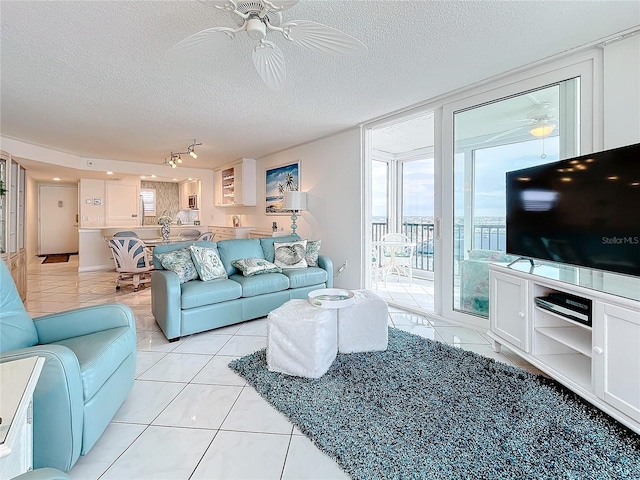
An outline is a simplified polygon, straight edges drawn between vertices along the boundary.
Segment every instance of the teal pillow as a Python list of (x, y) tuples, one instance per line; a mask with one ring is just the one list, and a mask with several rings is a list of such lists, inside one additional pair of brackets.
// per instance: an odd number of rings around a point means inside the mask
[(200, 247), (192, 244), (189, 248), (191, 252), (191, 257), (198, 274), (201, 280), (206, 281), (221, 278), (227, 278), (227, 274), (215, 248)]
[(247, 259), (232, 260), (231, 265), (242, 272), (245, 277), (266, 273), (281, 273), (282, 271), (280, 267), (264, 259), (258, 258), (251, 258)]
[(198, 278), (198, 273), (191, 257), (191, 253), (189, 249), (181, 249), (158, 255), (158, 257), (164, 269), (172, 271), (178, 275), (181, 284)]
[(319, 252), (321, 244), (321, 240), (311, 241), (313, 240), (308, 240), (306, 250), (306, 262), (309, 267), (314, 267), (318, 266), (318, 262)]

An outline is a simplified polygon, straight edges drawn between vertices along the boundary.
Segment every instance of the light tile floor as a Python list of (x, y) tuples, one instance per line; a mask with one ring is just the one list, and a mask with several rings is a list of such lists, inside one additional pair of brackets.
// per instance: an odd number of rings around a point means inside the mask
[[(78, 257), (73, 255), (68, 263), (42, 265), (37, 258), (28, 265), (28, 293), (25, 305), (31, 316), (36, 316), (88, 305), (117, 302), (129, 305), (135, 313), (138, 341), (136, 380), (132, 391), (94, 448), (79, 460), (69, 474), (74, 479), (172, 479), (348, 479), (335, 462), (319, 450), (282, 415), (261, 398), (246, 382), (227, 367), (229, 361), (266, 346), (266, 319), (260, 319), (195, 335), (170, 343), (165, 339), (151, 313), (151, 297), (149, 287), (134, 293), (129, 286), (117, 292), (115, 288), (115, 272), (78, 273)], [(389, 314), (389, 324), (403, 330), (495, 358), (501, 362), (531, 368), (515, 355), (493, 352), (486, 337), (475, 331), (392, 308)]]

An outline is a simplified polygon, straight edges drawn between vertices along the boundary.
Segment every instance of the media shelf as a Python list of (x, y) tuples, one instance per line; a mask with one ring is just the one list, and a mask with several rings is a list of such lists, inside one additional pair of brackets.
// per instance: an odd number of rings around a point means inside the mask
[[(587, 288), (553, 277), (546, 277), (492, 263), (490, 267), (490, 330), (488, 334), (497, 352), (504, 345), (542, 371), (636, 432), (640, 433), (640, 326), (640, 301)], [(579, 321), (568, 317), (568, 312), (545, 309), (535, 302), (537, 298), (563, 298), (576, 299), (586, 312)]]

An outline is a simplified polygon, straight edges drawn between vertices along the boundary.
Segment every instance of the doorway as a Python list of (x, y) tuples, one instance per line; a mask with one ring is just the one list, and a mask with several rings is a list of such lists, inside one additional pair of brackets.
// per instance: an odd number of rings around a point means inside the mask
[[(430, 110), (411, 115), (406, 115), (381, 125), (369, 128), (366, 135), (370, 178), (368, 200), (368, 228), (367, 238), (370, 243), (371, 253), (370, 270), (366, 276), (370, 287), (390, 304), (413, 310), (435, 312), (435, 288), (434, 277), (436, 266), (435, 226), (434, 115)], [(389, 247), (384, 240), (394, 234), (394, 242), (401, 238), (408, 243), (408, 247)], [(401, 268), (390, 267), (401, 260)], [(405, 258), (397, 258), (397, 252)]]
[(78, 187), (71, 185), (39, 185), (39, 255), (45, 255), (65, 253), (77, 253), (79, 244), (77, 228), (78, 204)]

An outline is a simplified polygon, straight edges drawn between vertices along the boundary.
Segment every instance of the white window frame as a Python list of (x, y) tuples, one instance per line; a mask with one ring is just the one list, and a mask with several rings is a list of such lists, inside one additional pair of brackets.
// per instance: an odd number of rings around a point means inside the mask
[(152, 216), (157, 216), (156, 207), (157, 201), (156, 192), (156, 188), (140, 188), (140, 196), (142, 197), (143, 205), (143, 216), (147, 217)]

